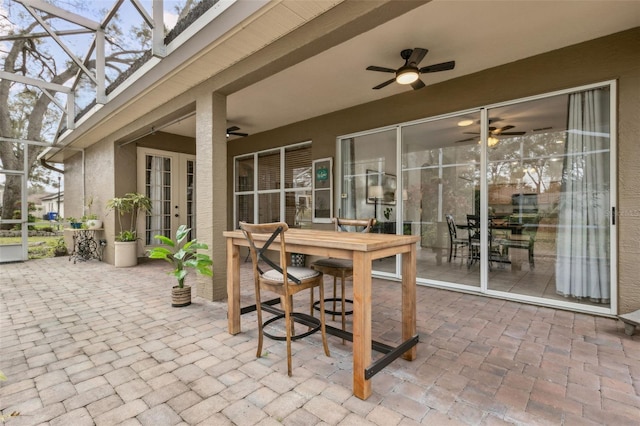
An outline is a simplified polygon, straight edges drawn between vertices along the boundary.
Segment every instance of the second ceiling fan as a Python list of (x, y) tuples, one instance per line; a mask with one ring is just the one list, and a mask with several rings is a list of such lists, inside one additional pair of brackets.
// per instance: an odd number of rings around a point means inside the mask
[(406, 49), (401, 51), (400, 56), (405, 60), (405, 64), (398, 69), (394, 69), (372, 65), (367, 67), (366, 70), (390, 73), (394, 73), (395, 77), (372, 88), (376, 90), (387, 86), (395, 81), (401, 84), (410, 84), (414, 91), (426, 86), (419, 77), (422, 74), (450, 70), (455, 67), (455, 61), (450, 61), (431, 65), (419, 68), (418, 66), (428, 52), (428, 49), (418, 48)]
[[(507, 131), (516, 127), (512, 125), (507, 125), (499, 128), (492, 126), (488, 128), (489, 132), (488, 131), (489, 146), (491, 147), (495, 146), (498, 142), (498, 136), (521, 136), (527, 133), (524, 131)], [(457, 143), (478, 140), (478, 136), (469, 138), (456, 141)], [(464, 132), (464, 134), (478, 135), (479, 136), (481, 132)], [(498, 119), (493, 121), (499, 121)]]
[(227, 127), (226, 132), (227, 138), (231, 136), (237, 136), (244, 137), (248, 136), (248, 133), (239, 132), (237, 131), (241, 129), (237, 126), (232, 126), (228, 128)]

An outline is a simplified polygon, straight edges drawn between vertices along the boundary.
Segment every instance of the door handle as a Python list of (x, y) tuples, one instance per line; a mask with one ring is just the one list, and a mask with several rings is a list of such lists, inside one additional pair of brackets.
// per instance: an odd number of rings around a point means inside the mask
[(178, 215), (176, 212), (175, 217), (179, 217), (179, 213)]

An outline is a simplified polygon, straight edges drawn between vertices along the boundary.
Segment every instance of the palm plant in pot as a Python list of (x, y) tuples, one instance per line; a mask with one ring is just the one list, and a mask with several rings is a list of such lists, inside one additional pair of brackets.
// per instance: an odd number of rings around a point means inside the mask
[(187, 306), (191, 304), (191, 287), (184, 284), (185, 280), (190, 268), (205, 276), (213, 276), (212, 265), (212, 260), (207, 254), (196, 252), (199, 250), (205, 250), (209, 248), (205, 243), (200, 243), (195, 239), (184, 242), (191, 230), (184, 225), (180, 225), (178, 229), (174, 240), (162, 235), (153, 236), (163, 244), (152, 248), (149, 252), (149, 258), (154, 259), (162, 259), (170, 263), (175, 268), (169, 274), (175, 276), (179, 284), (172, 288), (172, 307), (179, 307)]
[[(119, 232), (116, 236), (115, 249), (115, 266), (120, 267), (135, 266), (137, 263), (137, 242), (138, 238), (136, 229), (138, 218), (141, 214), (145, 214), (151, 211), (151, 200), (145, 195), (138, 193), (128, 193), (123, 197), (117, 197), (112, 199), (107, 202), (107, 209), (115, 211), (118, 220)], [(129, 214), (129, 227), (123, 224), (123, 217)]]

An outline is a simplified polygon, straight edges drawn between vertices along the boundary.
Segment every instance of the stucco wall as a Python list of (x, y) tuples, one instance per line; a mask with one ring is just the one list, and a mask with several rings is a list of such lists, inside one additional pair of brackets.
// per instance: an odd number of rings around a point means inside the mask
[[(82, 167), (83, 161), (83, 154), (80, 152), (69, 158), (65, 163), (64, 181), (65, 201), (65, 219), (72, 217), (79, 219), (83, 214), (83, 171)], [(65, 233), (65, 243), (70, 252), (73, 246), (73, 242), (70, 234)]]
[[(341, 135), (491, 104), (609, 80), (618, 81), (618, 194), (618, 300), (620, 314), (640, 308), (640, 237), (640, 144), (638, 140), (640, 133), (640, 56), (638, 50), (640, 38), (640, 28), (631, 30), (512, 63), (424, 88), (418, 91), (409, 90), (402, 94), (237, 140), (228, 146), (228, 181), (233, 181), (233, 156), (306, 140), (313, 140), (312, 158), (335, 157), (336, 138)], [(227, 223), (232, 228), (233, 212), (228, 210)], [(232, 195), (230, 191), (228, 205), (232, 206)]]
[(71, 217), (80, 218), (83, 214), (83, 156), (81, 152), (77, 153), (65, 161), (64, 178), (65, 204), (65, 219)]
[(137, 146), (151, 148), (161, 150), (171, 151), (194, 155), (196, 154), (196, 150), (195, 139), (193, 138), (166, 133), (159, 131), (152, 135), (147, 136), (138, 140), (136, 144)]
[[(167, 150), (191, 154), (195, 154), (195, 140), (191, 138), (159, 132), (140, 139), (134, 143), (123, 145), (104, 140), (86, 149), (85, 153), (84, 202), (82, 191), (82, 155), (78, 154), (65, 163), (65, 178), (67, 182), (64, 192), (70, 194), (67, 199), (68, 206), (74, 206), (73, 215), (80, 218), (83, 214), (82, 205), (86, 206), (89, 199), (93, 198), (92, 213), (96, 213), (103, 222), (104, 231), (100, 237), (106, 239), (107, 243), (103, 251), (103, 261), (110, 263), (114, 263), (114, 246), (115, 236), (119, 231), (117, 224), (117, 218), (114, 212), (105, 210), (108, 200), (114, 197), (137, 191), (137, 146), (143, 146), (163, 150)], [(142, 257), (142, 245), (138, 248)], [(123, 217), (126, 222), (129, 218)]]
[[(91, 212), (97, 214), (99, 219), (103, 220), (103, 227), (104, 231), (98, 234), (96, 238), (105, 239), (114, 234), (113, 225), (113, 213), (107, 213), (106, 208), (106, 204), (107, 200), (113, 197), (113, 178), (111, 172), (114, 162), (112, 144), (103, 141), (86, 149), (85, 154), (85, 198), (86, 214), (90, 213), (88, 209), (88, 204), (92, 199)], [(112, 244), (108, 244), (104, 249), (103, 254), (107, 261), (112, 258), (109, 253), (109, 247), (112, 251)]]

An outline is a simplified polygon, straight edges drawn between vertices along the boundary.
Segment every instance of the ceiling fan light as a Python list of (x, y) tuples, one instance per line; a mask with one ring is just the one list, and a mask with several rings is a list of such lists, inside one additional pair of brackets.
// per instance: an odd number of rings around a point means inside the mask
[(403, 85), (410, 84), (416, 81), (419, 77), (419, 73), (417, 69), (413, 67), (407, 66), (402, 66), (396, 73), (396, 82)]
[(491, 147), (492, 147), (498, 144), (499, 140), (498, 138), (493, 137), (489, 137), (488, 140), (488, 146)]

